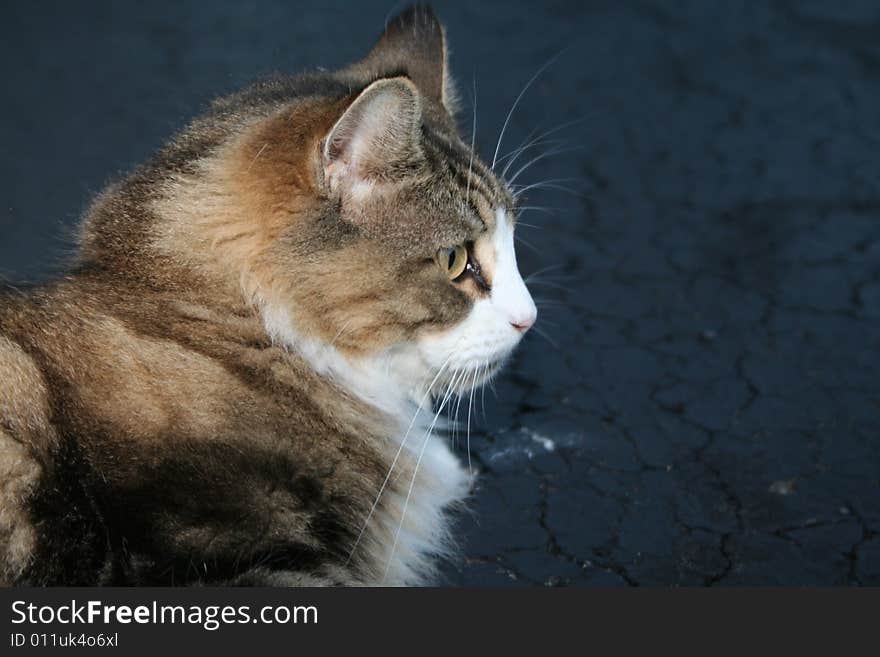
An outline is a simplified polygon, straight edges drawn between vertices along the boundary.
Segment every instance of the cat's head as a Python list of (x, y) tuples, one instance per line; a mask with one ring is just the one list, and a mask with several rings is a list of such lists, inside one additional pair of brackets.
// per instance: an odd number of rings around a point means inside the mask
[[(258, 89), (244, 104), (260, 106), (256, 116), (243, 121), (239, 135), (202, 166), (201, 198), (182, 202), (179, 189), (173, 196), (178, 210), (187, 203), (201, 203), (202, 235), (224, 262), (239, 263), (246, 291), (258, 302), (272, 338), (303, 351), (315, 366), (333, 371), (367, 362), (383, 368), (413, 390), (440, 389), (451, 384), (460, 392), (481, 383), (495, 372), (536, 320), (536, 307), (518, 270), (514, 247), (515, 201), (506, 184), (485, 165), (458, 133), (454, 119), (454, 95), (448, 73), (443, 29), (429, 8), (410, 8), (390, 23), (376, 45), (363, 61), (336, 73), (300, 79), (295, 98), (284, 98), (284, 87)], [(203, 190), (206, 178), (214, 179), (222, 204)], [(246, 115), (233, 98), (224, 111)]]

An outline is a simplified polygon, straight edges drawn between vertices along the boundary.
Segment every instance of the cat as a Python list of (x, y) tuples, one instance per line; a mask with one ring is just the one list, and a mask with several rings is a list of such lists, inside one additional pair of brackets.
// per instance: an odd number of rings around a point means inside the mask
[(67, 274), (50, 283), (0, 292), (0, 580), (7, 585), (420, 585), (436, 581), (438, 558), (450, 552), (450, 512), (468, 497), (473, 477), (437, 431), (432, 405), (475, 389), (494, 375), (536, 319), (536, 308), (517, 267), (513, 236), (517, 203), (510, 189), (458, 134), (444, 31), (430, 7), (414, 6), (393, 19), (366, 58), (337, 72), (272, 77), (217, 101), (145, 164), (101, 193), (86, 212), (78, 234), (78, 254)]

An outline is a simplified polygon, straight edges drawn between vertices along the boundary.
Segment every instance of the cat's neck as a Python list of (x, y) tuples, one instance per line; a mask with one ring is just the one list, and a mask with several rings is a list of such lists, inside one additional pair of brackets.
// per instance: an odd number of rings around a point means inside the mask
[(422, 388), (408, 380), (407, 372), (416, 367), (412, 360), (418, 357), (402, 349), (390, 349), (373, 356), (355, 357), (348, 356), (331, 344), (298, 331), (292, 312), (283, 307), (263, 302), (260, 306), (266, 332), (274, 343), (297, 354), (305, 360), (316, 374), (330, 380), (353, 396), (399, 421), (408, 419), (431, 404)]

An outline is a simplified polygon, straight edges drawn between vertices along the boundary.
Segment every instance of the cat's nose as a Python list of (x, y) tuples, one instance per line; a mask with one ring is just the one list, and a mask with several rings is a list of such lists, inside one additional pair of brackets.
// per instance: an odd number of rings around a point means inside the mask
[(510, 322), (514, 329), (524, 334), (535, 323), (537, 316), (536, 310), (522, 316), (510, 321)]

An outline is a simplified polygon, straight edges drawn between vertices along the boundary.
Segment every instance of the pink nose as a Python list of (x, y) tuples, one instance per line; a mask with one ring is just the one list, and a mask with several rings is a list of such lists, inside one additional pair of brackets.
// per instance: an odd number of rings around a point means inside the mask
[(522, 333), (524, 333), (535, 323), (536, 319), (536, 314), (532, 314), (525, 317), (510, 322), (514, 329)]

